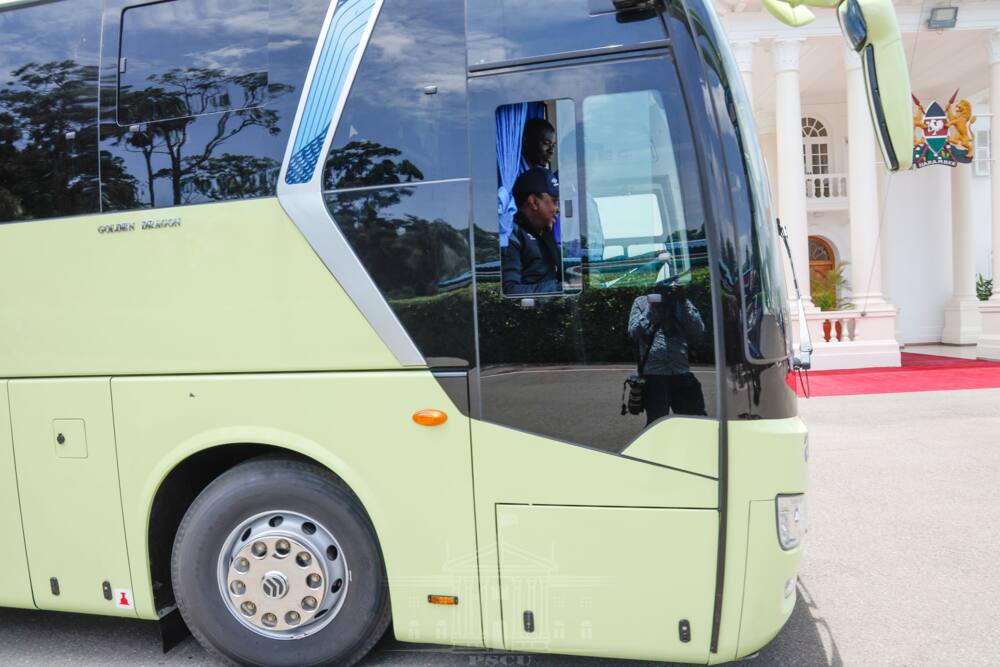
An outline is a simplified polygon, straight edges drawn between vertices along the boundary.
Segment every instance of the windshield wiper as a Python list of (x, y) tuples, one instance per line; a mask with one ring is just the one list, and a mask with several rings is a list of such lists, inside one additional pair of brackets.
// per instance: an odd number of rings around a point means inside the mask
[(791, 268), (792, 278), (796, 297), (799, 325), (800, 352), (798, 356), (793, 355), (792, 364), (794, 370), (809, 370), (811, 366), (811, 355), (814, 349), (808, 327), (804, 305), (796, 275), (795, 266), (787, 234), (779, 218), (775, 218), (779, 234), (783, 240)]

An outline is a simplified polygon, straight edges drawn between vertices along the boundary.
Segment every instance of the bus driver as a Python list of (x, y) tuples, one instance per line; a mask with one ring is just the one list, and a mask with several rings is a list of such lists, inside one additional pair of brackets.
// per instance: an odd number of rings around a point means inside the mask
[(561, 292), (562, 265), (560, 248), (553, 229), (559, 210), (559, 179), (549, 170), (535, 165), (519, 176), (513, 187), (513, 196), (518, 210), (514, 217), (514, 226), (509, 238), (507, 247), (503, 248), (501, 257), (503, 294), (508, 295), (540, 294)]

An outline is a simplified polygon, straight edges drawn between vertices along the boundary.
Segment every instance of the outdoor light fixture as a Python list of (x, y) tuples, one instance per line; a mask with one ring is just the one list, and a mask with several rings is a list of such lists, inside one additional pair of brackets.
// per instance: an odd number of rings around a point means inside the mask
[(958, 7), (947, 6), (945, 7), (936, 7), (931, 9), (930, 15), (928, 21), (928, 27), (931, 29), (946, 29), (955, 28), (957, 20)]

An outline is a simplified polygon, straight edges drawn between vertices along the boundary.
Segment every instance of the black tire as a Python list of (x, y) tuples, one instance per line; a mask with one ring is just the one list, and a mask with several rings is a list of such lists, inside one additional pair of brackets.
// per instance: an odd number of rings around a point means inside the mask
[[(373, 526), (359, 500), (336, 476), (314, 464), (277, 457), (261, 457), (238, 465), (217, 478), (195, 500), (183, 518), (174, 541), (171, 566), (174, 593), (180, 612), (192, 633), (205, 649), (230, 662), (261, 667), (313, 667), (321, 665), (351, 666), (364, 657), (381, 638), (390, 622), (390, 607), (384, 564)], [(342, 606), (330, 622), (314, 634), (298, 639), (281, 640), (257, 634), (238, 621), (228, 607), (218, 580), (219, 556), (229, 535), (246, 519), (271, 509), (303, 513), (332, 530), (347, 557), (349, 585)]]

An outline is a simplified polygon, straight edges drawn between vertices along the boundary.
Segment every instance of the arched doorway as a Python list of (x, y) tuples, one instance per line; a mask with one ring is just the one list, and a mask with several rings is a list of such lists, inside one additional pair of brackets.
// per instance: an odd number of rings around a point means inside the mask
[(832, 245), (824, 238), (817, 236), (808, 237), (810, 277), (813, 279), (822, 279), (835, 265), (835, 256)]

